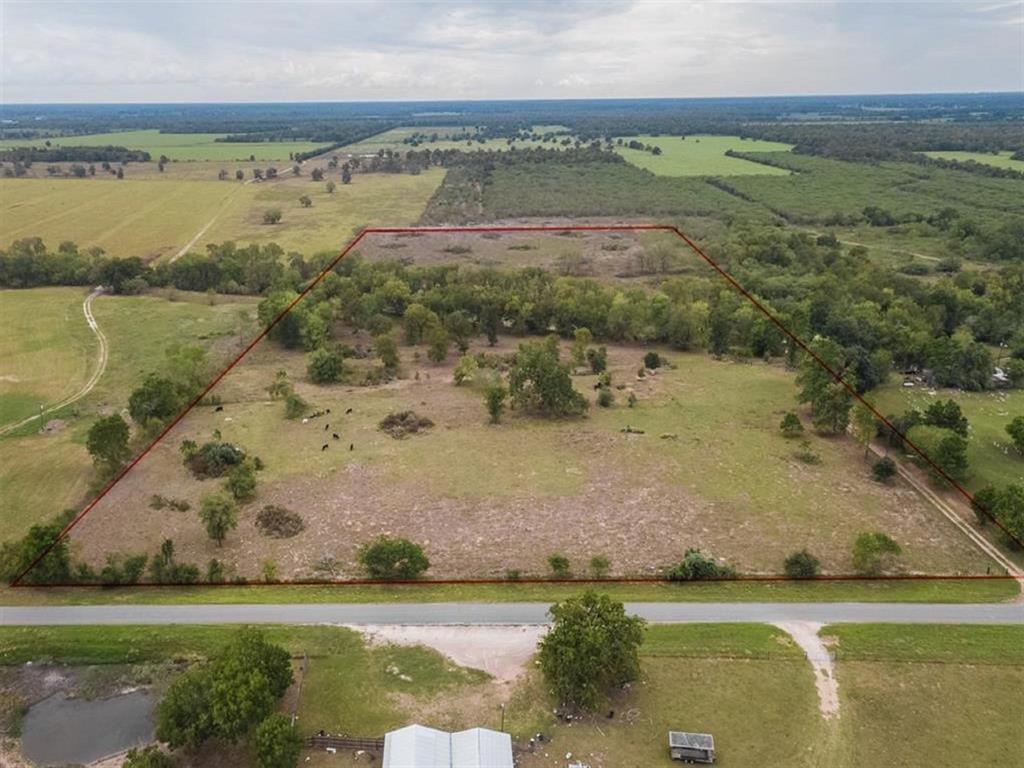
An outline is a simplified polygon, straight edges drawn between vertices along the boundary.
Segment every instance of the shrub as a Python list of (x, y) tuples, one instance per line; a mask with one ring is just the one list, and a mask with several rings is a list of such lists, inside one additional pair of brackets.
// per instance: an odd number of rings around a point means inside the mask
[(597, 579), (603, 579), (608, 573), (611, 567), (611, 561), (606, 555), (596, 555), (590, 559), (590, 571), (592, 576)]
[(795, 458), (809, 465), (816, 465), (821, 462), (821, 458), (813, 449), (810, 442), (805, 439), (800, 442), (800, 449), (793, 454)]
[(159, 749), (157, 746), (149, 746), (143, 749), (136, 748), (129, 750), (122, 765), (122, 768), (173, 768), (173, 763), (170, 757)]
[(220, 477), (245, 460), (246, 455), (244, 450), (230, 443), (224, 442), (210, 441), (199, 448), (190, 456), (186, 456), (184, 463), (198, 479)]
[(508, 390), (499, 382), (486, 387), (484, 394), (485, 404), (492, 424), (498, 424), (505, 406), (505, 400), (508, 394)]
[(1018, 451), (1024, 454), (1024, 416), (1016, 416), (1005, 428), (1007, 433), (1011, 438)]
[(99, 577), (102, 584), (108, 585), (137, 584), (144, 573), (148, 559), (147, 554), (133, 555), (122, 555), (116, 554), (107, 556), (105, 567), (101, 570)]
[(228, 495), (221, 493), (205, 496), (201, 501), (199, 512), (199, 516), (210, 538), (217, 542), (218, 546), (222, 546), (224, 539), (229, 531), (237, 527), (238, 508), (234, 500)]
[(717, 563), (713, 558), (705, 556), (697, 549), (692, 548), (687, 550), (682, 561), (670, 569), (665, 576), (671, 581), (692, 581), (730, 579), (735, 577), (735, 570), (730, 566)]
[(415, 579), (429, 568), (429, 561), (421, 546), (405, 539), (382, 536), (361, 547), (358, 554), (358, 562), (371, 578), (385, 580), (408, 580)]
[(248, 459), (230, 469), (225, 486), (234, 499), (240, 503), (248, 503), (256, 497), (256, 472), (254, 462)]
[(226, 571), (223, 563), (216, 559), (212, 559), (208, 562), (206, 577), (207, 582), (212, 584), (217, 583), (224, 583)]
[(309, 409), (308, 403), (300, 396), (294, 392), (287, 395), (285, 399), (285, 418), (291, 420), (299, 419), (305, 415)]
[(262, 220), (265, 225), (271, 225), (279, 223), (282, 218), (282, 212), (278, 209), (271, 209), (264, 212)]
[(792, 554), (785, 559), (784, 564), (784, 571), (786, 575), (792, 578), (812, 578), (818, 575), (820, 571), (820, 561), (806, 550), (802, 550)]
[(643, 361), (644, 368), (653, 370), (658, 368), (663, 364), (659, 354), (655, 351), (648, 351), (645, 355)]
[(785, 437), (789, 439), (798, 437), (804, 432), (804, 428), (798, 416), (795, 412), (787, 412), (783, 418), (780, 425), (780, 429)]
[(567, 557), (559, 553), (554, 553), (548, 557), (547, 561), (553, 575), (558, 578), (567, 578), (570, 574), (570, 562)]
[(310, 353), (307, 365), (307, 375), (312, 382), (318, 384), (328, 384), (340, 381), (344, 373), (344, 358), (341, 351), (321, 347)]
[(278, 570), (276, 561), (268, 559), (263, 561), (261, 565), (261, 574), (262, 578), (265, 583), (275, 583), (278, 579)]
[(882, 457), (875, 462), (872, 467), (872, 474), (875, 480), (882, 483), (888, 483), (897, 473), (897, 467), (895, 462), (889, 457)]
[(613, 404), (614, 400), (614, 393), (608, 388), (602, 387), (598, 392), (597, 403), (600, 407), (607, 408)]
[(853, 564), (856, 571), (864, 575), (876, 576), (892, 567), (896, 558), (901, 554), (902, 550), (898, 543), (886, 534), (878, 532), (860, 534), (856, 540), (853, 549)]
[(545, 416), (561, 417), (582, 415), (588, 406), (588, 400), (574, 388), (568, 366), (560, 362), (557, 337), (550, 337), (543, 342), (527, 342), (520, 345), (509, 373), (509, 390), (514, 403), (524, 408), (534, 410)]
[(453, 377), (455, 385), (460, 385), (464, 383), (473, 381), (478, 369), (478, 364), (476, 358), (468, 354), (462, 356), (459, 360), (453, 372)]
[(297, 766), (303, 742), (302, 737), (286, 715), (276, 713), (269, 716), (259, 724), (255, 730), (253, 744), (256, 755), (256, 768), (293, 768)]
[(598, 374), (604, 372), (607, 366), (607, 351), (606, 347), (602, 346), (601, 347), (588, 349), (586, 355), (587, 360), (590, 365), (591, 369), (594, 374)]
[(272, 538), (290, 538), (299, 534), (305, 528), (303, 519), (300, 515), (283, 507), (275, 505), (265, 505), (257, 515), (256, 524), (261, 533)]

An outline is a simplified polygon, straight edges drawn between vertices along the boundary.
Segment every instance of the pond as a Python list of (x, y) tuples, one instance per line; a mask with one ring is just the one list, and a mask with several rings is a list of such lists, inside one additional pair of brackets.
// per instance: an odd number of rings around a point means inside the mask
[(147, 692), (137, 691), (105, 699), (70, 699), (60, 693), (52, 695), (30, 708), (22, 723), (22, 751), (27, 758), (42, 766), (90, 762), (125, 749), (152, 741), (153, 735), (152, 712), (154, 704), (153, 697)]

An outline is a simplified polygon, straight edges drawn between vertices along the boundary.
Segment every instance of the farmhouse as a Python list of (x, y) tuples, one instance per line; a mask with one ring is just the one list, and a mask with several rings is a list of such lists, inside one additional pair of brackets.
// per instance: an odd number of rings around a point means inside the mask
[(386, 734), (383, 755), (383, 768), (513, 768), (511, 737), (507, 734), (483, 728), (475, 728), (453, 733), (414, 724)]

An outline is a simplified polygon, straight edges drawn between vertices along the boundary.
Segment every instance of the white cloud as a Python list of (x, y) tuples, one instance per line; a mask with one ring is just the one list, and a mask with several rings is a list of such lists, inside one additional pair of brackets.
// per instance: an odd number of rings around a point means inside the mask
[(995, 3), (986, 8), (970, 3), (721, 3), (717, 2), (439, 3), (104, 3), (8, 2), (0, 2), (3, 43), (0, 76), (4, 101), (217, 101), (688, 96), (1021, 89), (1022, 40), (1018, 26), (1023, 3)]

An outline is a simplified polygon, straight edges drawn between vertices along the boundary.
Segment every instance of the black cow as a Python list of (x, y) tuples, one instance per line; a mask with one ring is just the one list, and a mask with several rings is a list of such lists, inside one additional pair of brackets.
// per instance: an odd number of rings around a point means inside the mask
[(321, 451), (325, 451), (328, 449), (329, 445), (330, 444), (324, 444), (321, 449)]

